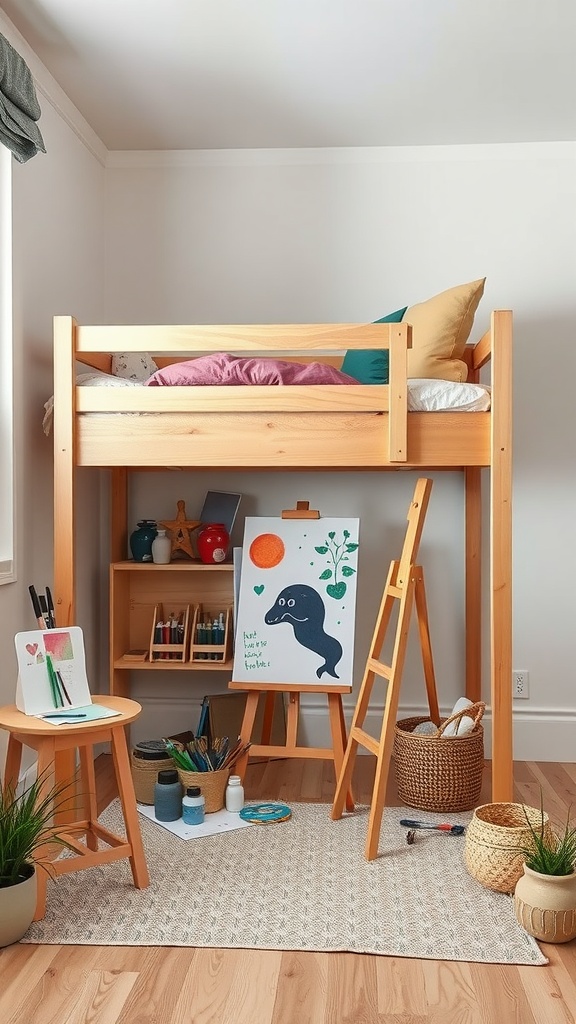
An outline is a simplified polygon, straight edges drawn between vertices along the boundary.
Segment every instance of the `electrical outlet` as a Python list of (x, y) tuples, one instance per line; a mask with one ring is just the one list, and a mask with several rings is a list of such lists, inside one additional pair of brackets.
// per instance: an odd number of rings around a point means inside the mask
[(513, 694), (513, 699), (529, 699), (529, 674), (527, 670), (513, 670), (512, 674)]

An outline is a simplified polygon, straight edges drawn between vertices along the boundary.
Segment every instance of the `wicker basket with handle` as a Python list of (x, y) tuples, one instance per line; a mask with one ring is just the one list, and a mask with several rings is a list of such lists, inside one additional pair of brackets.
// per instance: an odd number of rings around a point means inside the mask
[(553, 843), (553, 834), (547, 814), (538, 809), (520, 804), (503, 802), (487, 804), (477, 807), (466, 831), (464, 857), (467, 870), (474, 878), (487, 888), (506, 893), (513, 892), (516, 884), (522, 875), (525, 858), (523, 851), (532, 847), (532, 835), (529, 822), (538, 834), (543, 827), (543, 836), (548, 842)]
[[(400, 720), (396, 723), (393, 753), (398, 795), (401, 801), (408, 806), (435, 812), (454, 812), (471, 809), (478, 803), (481, 791), (484, 763), (483, 729), (480, 723), (486, 706), (483, 702), (477, 702), (442, 721), (435, 734), (414, 734), (415, 726), (430, 720), (424, 717), (416, 717)], [(474, 723), (472, 731), (458, 736), (448, 737), (443, 735), (446, 728), (450, 723), (458, 721), (465, 716), (471, 717)]]
[(178, 767), (178, 774), (184, 790), (196, 786), (200, 788), (205, 801), (205, 813), (220, 811), (224, 806), (225, 791), (229, 775), (229, 769), (201, 772), (187, 771)]

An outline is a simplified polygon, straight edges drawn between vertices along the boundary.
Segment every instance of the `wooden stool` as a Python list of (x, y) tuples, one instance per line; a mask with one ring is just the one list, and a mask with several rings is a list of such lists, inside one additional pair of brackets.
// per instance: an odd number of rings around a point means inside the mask
[[(59, 725), (22, 713), (13, 705), (0, 707), (0, 727), (10, 732), (4, 776), (4, 792), (15, 792), (19, 779), (23, 745), (36, 750), (38, 755), (38, 775), (47, 779), (46, 789), (49, 784), (57, 753), (78, 748), (80, 763), (80, 791), (77, 797), (79, 817), (60, 826), (54, 830), (64, 838), (75, 855), (50, 862), (50, 874), (59, 875), (129, 857), (135, 886), (140, 889), (149, 886), (149, 877), (141, 835), (125, 732), (125, 726), (137, 718), (142, 707), (133, 700), (108, 695), (92, 697), (92, 702), (120, 712), (114, 717), (83, 723)], [(120, 801), (122, 806), (127, 839), (116, 835), (98, 823), (93, 745), (110, 741)], [(47, 871), (37, 870), (38, 891), (35, 920), (41, 919), (45, 915)], [(107, 849), (98, 849), (98, 839), (107, 844)], [(38, 850), (37, 861), (46, 860)], [(78, 840), (84, 833), (87, 845)]]

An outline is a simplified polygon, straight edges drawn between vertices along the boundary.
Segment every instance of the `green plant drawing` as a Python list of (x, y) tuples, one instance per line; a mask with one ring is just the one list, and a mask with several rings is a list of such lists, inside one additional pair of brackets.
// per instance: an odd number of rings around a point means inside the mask
[(339, 543), (336, 539), (336, 531), (330, 531), (324, 545), (316, 546), (315, 551), (319, 554), (328, 556), (327, 561), (333, 567), (325, 569), (319, 577), (320, 580), (334, 580), (326, 586), (326, 594), (336, 600), (343, 598), (348, 588), (344, 579), (339, 579), (339, 573), (343, 578), (348, 578), (354, 575), (356, 571), (353, 567), (347, 564), (350, 560), (348, 556), (358, 549), (358, 543), (348, 541), (351, 533), (347, 530), (343, 530), (343, 540)]

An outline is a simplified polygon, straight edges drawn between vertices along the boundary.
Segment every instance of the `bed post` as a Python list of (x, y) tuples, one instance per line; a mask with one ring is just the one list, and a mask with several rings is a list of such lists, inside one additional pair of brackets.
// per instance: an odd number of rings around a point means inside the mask
[(474, 704), (482, 699), (482, 661), (481, 652), (482, 620), (482, 567), (481, 563), (482, 543), (482, 510), (481, 467), (464, 467), (465, 493), (465, 630), (466, 644), (465, 663), (466, 695)]
[(75, 562), (75, 497), (74, 490), (75, 454), (74, 450), (75, 434), (75, 334), (77, 327), (76, 321), (70, 316), (54, 316), (54, 414), (53, 419), (54, 441), (54, 590), (56, 622), (59, 627), (75, 624), (75, 588), (74, 584)]
[(492, 349), (491, 369), (492, 377), (490, 529), (491, 653), (492, 757), (492, 799), (496, 802), (512, 801), (513, 795), (512, 651), (512, 550), (511, 543), (512, 521), (512, 478), (511, 459), (512, 437), (512, 311), (498, 310), (492, 313), (491, 323)]

